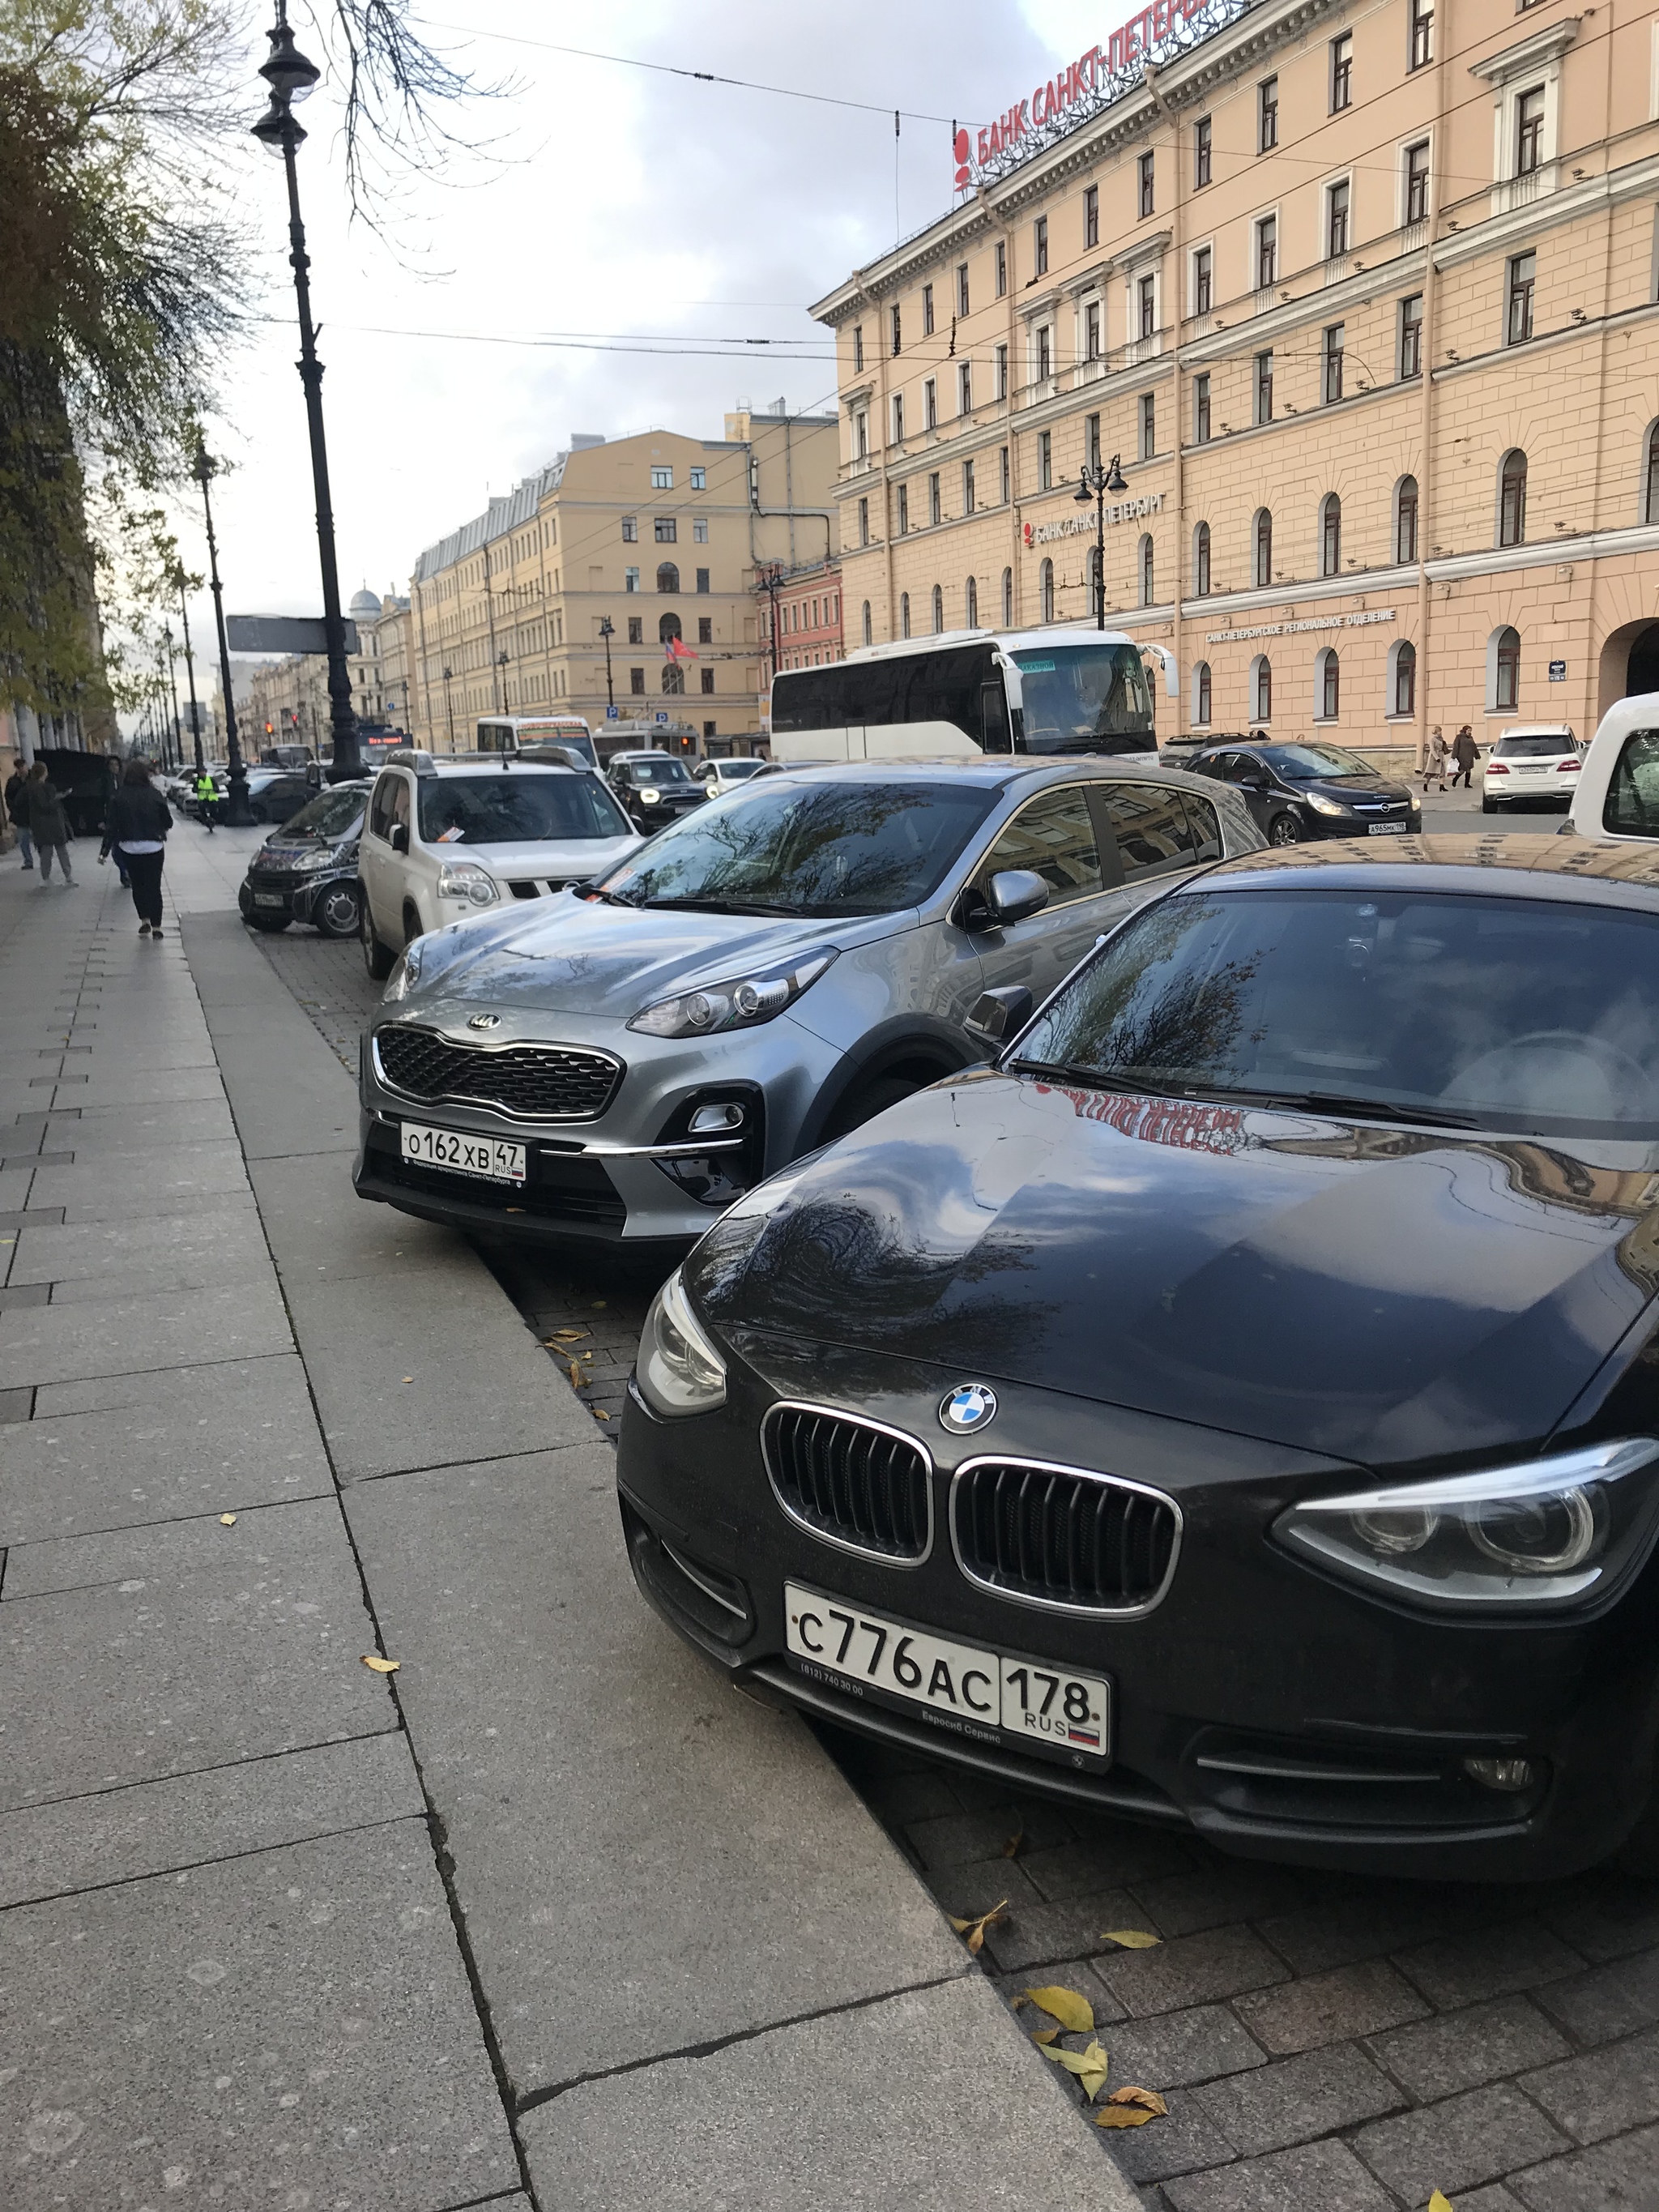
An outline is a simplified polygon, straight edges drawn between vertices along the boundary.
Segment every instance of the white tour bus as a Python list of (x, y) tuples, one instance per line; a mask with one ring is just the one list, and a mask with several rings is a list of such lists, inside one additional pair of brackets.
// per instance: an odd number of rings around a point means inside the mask
[(599, 764), (590, 727), (584, 718), (572, 715), (517, 715), (494, 714), (479, 718), (476, 726), (476, 747), (478, 751), (511, 754), (523, 751), (532, 745), (556, 744), (596, 769)]
[(1153, 702), (1142, 653), (1153, 654), (1163, 665), (1169, 696), (1178, 697), (1177, 665), (1169, 649), (1086, 626), (1053, 626), (1035, 630), (949, 632), (862, 648), (829, 665), (776, 672), (771, 688), (771, 753), (776, 760), (890, 759), (1015, 752), (1042, 755), (1156, 753)]

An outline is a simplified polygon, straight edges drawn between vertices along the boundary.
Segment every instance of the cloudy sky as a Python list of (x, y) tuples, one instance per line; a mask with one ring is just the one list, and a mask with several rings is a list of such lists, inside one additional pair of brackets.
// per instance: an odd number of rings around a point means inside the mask
[[(738, 398), (805, 410), (834, 402), (831, 337), (804, 311), (851, 270), (946, 210), (951, 199), (950, 118), (983, 123), (1114, 27), (1131, 0), (846, 0), (813, 9), (735, 0), (636, 0), (627, 7), (554, 0), (422, 0), (429, 36), (457, 66), (511, 88), (462, 124), (489, 147), (413, 179), (398, 199), (387, 242), (344, 220), (335, 87), (325, 82), (306, 105), (301, 186), (313, 264), (343, 591), (404, 589), (417, 552), (564, 447), (573, 429), (616, 437), (657, 425), (714, 437)], [(315, 531), (288, 274), (282, 168), (250, 141), (239, 185), (244, 216), (270, 247), (258, 279), (264, 324), (226, 367), (216, 444), (232, 466), (215, 501), (228, 606), (234, 611), (319, 611)], [(871, 103), (878, 113), (708, 83), (551, 50), (559, 45)], [(186, 562), (206, 566), (197, 513), (179, 517)], [(191, 614), (198, 642), (209, 635), (206, 599)], [(892, 106), (906, 115), (895, 160)]]

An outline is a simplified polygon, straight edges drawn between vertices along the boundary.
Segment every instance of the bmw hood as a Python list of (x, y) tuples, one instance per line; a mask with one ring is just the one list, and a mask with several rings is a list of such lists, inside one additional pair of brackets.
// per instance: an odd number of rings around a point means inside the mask
[(1634, 1145), (1563, 1147), (1521, 1138), (1474, 1138), (1068, 1087), (986, 1072), (923, 1091), (785, 1177), (757, 1234), (741, 1202), (687, 1263), (691, 1293), (717, 1330), (738, 1326), (938, 1364), (951, 1379), (1018, 1382), (1379, 1466), (1534, 1444), (1559, 1422), (1659, 1286), (1659, 1153)]

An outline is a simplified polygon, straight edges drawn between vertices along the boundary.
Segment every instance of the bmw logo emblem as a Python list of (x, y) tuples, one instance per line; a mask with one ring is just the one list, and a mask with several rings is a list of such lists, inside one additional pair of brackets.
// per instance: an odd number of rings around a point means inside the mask
[(493, 1030), (501, 1025), (501, 1017), (495, 1013), (480, 1013), (470, 1018), (467, 1025), (469, 1029), (477, 1031), (487, 1031)]
[(995, 1415), (998, 1402), (994, 1391), (983, 1384), (969, 1383), (959, 1386), (945, 1398), (939, 1409), (939, 1419), (945, 1430), (963, 1434), (975, 1431), (988, 1425)]

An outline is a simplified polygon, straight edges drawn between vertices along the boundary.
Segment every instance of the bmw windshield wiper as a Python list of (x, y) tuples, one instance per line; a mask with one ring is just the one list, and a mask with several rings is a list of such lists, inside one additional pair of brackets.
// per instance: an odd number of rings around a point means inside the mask
[(1469, 1128), (1480, 1126), (1478, 1116), (1352, 1095), (1318, 1091), (1235, 1091), (1227, 1094), (1268, 1108), (1311, 1111), (1427, 1126)]
[(646, 908), (684, 910), (738, 915), (749, 915), (795, 918), (798, 910), (793, 907), (754, 902), (690, 897), (653, 897), (641, 902)]

